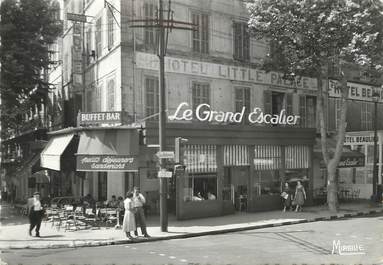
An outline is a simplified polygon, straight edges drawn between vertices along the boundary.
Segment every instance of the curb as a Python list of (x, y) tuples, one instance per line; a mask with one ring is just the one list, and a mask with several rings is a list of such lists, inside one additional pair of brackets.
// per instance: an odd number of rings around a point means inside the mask
[(58, 243), (50, 243), (46, 245), (29, 245), (11, 246), (2, 249), (13, 249), (17, 250), (22, 249), (46, 249), (69, 248), (94, 247), (100, 246), (115, 245), (134, 244), (139, 243), (160, 241), (176, 239), (182, 239), (213, 235), (245, 231), (290, 225), (298, 224), (315, 222), (324, 221), (328, 221), (351, 218), (361, 216), (365, 216), (378, 213), (383, 213), (383, 208), (378, 210), (362, 211), (357, 212), (333, 215), (323, 217), (319, 217), (295, 220), (293, 221), (288, 221), (277, 223), (273, 223), (254, 225), (247, 226), (241, 227), (207, 231), (203, 232), (197, 232), (188, 234), (184, 234), (160, 237), (153, 237), (145, 239), (137, 239), (131, 240), (119, 239), (113, 240), (87, 241), (80, 241), (76, 242), (75, 240), (71, 242), (66, 244)]

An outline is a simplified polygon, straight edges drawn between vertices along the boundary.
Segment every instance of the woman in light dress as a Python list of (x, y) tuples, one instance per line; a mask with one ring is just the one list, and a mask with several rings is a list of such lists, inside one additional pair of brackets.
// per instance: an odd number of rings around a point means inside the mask
[(133, 205), (132, 201), (133, 193), (128, 191), (126, 199), (124, 200), (124, 204), (125, 212), (124, 216), (122, 229), (123, 231), (129, 239), (133, 239), (133, 238), (130, 233), (131, 231), (135, 231), (136, 229), (135, 218)]

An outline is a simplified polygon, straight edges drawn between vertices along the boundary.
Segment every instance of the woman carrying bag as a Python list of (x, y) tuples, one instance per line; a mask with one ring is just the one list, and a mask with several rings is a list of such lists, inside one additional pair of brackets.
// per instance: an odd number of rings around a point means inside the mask
[(133, 204), (132, 200), (133, 194), (132, 192), (128, 192), (127, 195), (126, 199), (124, 200), (124, 204), (125, 212), (123, 221), (122, 230), (126, 235), (129, 239), (133, 239), (133, 238), (130, 233), (131, 231), (135, 231), (136, 229), (135, 216)]
[(294, 202), (296, 206), (296, 207), (295, 211), (298, 212), (298, 211), (302, 211), (302, 207), (306, 199), (306, 195), (305, 190), (303, 186), (299, 180), (297, 183), (294, 199)]

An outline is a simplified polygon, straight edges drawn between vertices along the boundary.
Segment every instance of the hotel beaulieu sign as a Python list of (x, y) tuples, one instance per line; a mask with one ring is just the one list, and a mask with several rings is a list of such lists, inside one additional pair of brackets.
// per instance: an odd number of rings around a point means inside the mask
[(188, 108), (189, 104), (183, 101), (177, 108), (174, 114), (169, 116), (168, 119), (172, 121), (178, 121), (182, 120), (187, 121), (191, 121), (195, 116), (199, 121), (206, 122), (231, 123), (242, 123), (245, 116), (245, 111), (248, 115), (247, 116), (249, 123), (254, 124), (273, 124), (296, 125), (300, 116), (296, 115), (288, 115), (284, 109), (281, 110), (279, 114), (273, 114), (265, 113), (258, 107), (254, 108), (252, 112), (248, 113), (246, 111), (246, 107), (242, 107), (242, 110), (239, 112), (227, 112), (212, 110), (210, 105), (205, 103), (201, 104), (196, 107), (195, 112), (190, 108)]

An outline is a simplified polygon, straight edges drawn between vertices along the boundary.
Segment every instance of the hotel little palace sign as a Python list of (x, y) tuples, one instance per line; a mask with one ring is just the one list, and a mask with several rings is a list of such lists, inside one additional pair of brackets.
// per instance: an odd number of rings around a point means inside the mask
[[(257, 69), (220, 64), (170, 57), (165, 57), (165, 72), (170, 73), (175, 73), (201, 76), (213, 78), (248, 82), (260, 84), (291, 88), (296, 88), (302, 90), (306, 90), (317, 91), (317, 83), (316, 79), (305, 77), (299, 77), (292, 81), (283, 78), (283, 74), (275, 72), (267, 72)], [(152, 54), (136, 52), (136, 63), (138, 68), (153, 70), (159, 70), (159, 62), (158, 57)]]

